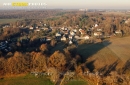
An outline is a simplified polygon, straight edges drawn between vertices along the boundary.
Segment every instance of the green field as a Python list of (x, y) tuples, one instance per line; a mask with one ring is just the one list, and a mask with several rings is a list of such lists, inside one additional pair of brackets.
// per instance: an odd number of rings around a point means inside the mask
[(71, 81), (66, 84), (64, 85), (88, 85), (87, 82), (83, 81)]
[(0, 24), (7, 23), (16, 22), (18, 20), (23, 20), (21, 19), (0, 19)]
[(38, 78), (33, 75), (25, 75), (27, 76), (15, 77), (8, 78), (2, 79), (0, 81), (0, 85), (54, 85), (50, 80), (45, 77), (40, 77)]
[[(13, 77), (12, 77), (1, 79), (0, 80), (0, 85), (54, 85), (54, 83), (52, 83), (47, 77), (41, 76), (43, 77), (38, 77), (38, 78), (33, 75), (29, 74), (25, 76)], [(76, 80), (74, 81), (70, 81), (64, 85), (87, 85), (87, 82), (85, 81), (80, 80)]]

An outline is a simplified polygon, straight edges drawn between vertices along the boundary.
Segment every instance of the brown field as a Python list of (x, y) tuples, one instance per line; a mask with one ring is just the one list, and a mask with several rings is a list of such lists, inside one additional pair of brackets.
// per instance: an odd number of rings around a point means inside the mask
[(125, 13), (123, 12), (102, 12), (102, 14), (109, 14), (120, 15), (125, 15)]
[[(118, 38), (110, 39), (110, 42), (113, 42), (111, 44), (107, 46), (111, 51), (117, 55), (120, 60), (124, 63), (126, 63), (126, 61), (130, 59), (130, 37), (124, 37), (122, 38)], [(102, 43), (105, 45), (107, 45), (107, 43)]]
[(91, 44), (88, 45), (84, 44), (78, 47), (78, 52), (82, 57), (84, 61), (82, 61), (88, 63), (88, 68), (92, 71), (96, 70), (96, 69), (100, 71), (103, 69), (106, 70), (110, 69), (112, 70), (116, 70), (120, 68), (124, 67), (125, 63), (130, 59), (130, 37), (125, 37), (121, 38), (112, 38), (109, 40), (104, 41), (103, 43)]

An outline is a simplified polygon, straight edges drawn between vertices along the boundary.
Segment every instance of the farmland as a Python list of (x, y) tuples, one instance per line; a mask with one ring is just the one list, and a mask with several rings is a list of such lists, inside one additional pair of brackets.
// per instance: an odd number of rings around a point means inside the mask
[(50, 80), (44, 77), (38, 78), (32, 75), (28, 75), (30, 74), (22, 76), (15, 77), (5, 78), (1, 80), (0, 81), (0, 85), (54, 85)]
[(0, 19), (0, 24), (7, 23), (11, 23), (15, 22), (19, 20), (23, 20), (21, 19)]

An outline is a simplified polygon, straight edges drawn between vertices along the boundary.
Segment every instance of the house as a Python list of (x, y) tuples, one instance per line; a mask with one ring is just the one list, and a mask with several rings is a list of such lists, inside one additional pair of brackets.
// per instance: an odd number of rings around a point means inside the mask
[(76, 34), (72, 31), (71, 30), (70, 35), (74, 36)]
[(115, 33), (118, 34), (122, 34), (122, 31), (120, 30), (116, 30)]
[(61, 37), (61, 34), (60, 33), (56, 33), (55, 37), (56, 36), (57, 37)]
[(29, 26), (24, 26), (27, 28), (29, 28)]
[(71, 39), (69, 42), (70, 45), (73, 43)]
[(61, 41), (66, 41), (67, 40), (65, 36), (64, 35), (61, 39)]
[(47, 41), (51, 41), (51, 37), (47, 37), (46, 40)]
[(55, 36), (57, 41), (61, 41), (61, 33), (56, 33)]
[(50, 28), (44, 27), (40, 29), (46, 30), (45, 31), (49, 29)]
[(44, 24), (44, 26), (47, 26), (47, 24)]
[(76, 33), (78, 31), (76, 29), (72, 29), (74, 30), (72, 31)]
[(94, 36), (97, 37), (101, 37), (103, 35), (102, 32), (94, 32)]
[(79, 29), (79, 32), (82, 34), (86, 34), (86, 33), (83, 29)]
[(69, 35), (69, 40), (72, 40), (73, 38), (73, 36), (71, 35)]
[(124, 22), (127, 24), (130, 23), (130, 19), (128, 19)]
[(9, 25), (4, 25), (3, 28), (9, 28), (11, 26)]
[(69, 29), (66, 27), (65, 26), (64, 31), (67, 31)]
[(75, 39), (79, 39), (79, 36), (75, 35), (74, 37)]
[(36, 26), (36, 30), (37, 29), (40, 27)]
[(85, 35), (84, 38), (85, 40), (89, 40), (90, 38), (90, 36), (89, 35)]
[(34, 30), (38, 32), (41, 30), (39, 29)]
[(123, 30), (116, 30), (114, 33), (115, 37), (116, 35), (123, 36), (124, 33)]
[(97, 31), (101, 32), (103, 30), (101, 28), (97, 28)]
[(67, 35), (69, 34), (68, 31), (64, 31), (64, 34)]
[(30, 30), (34, 29), (32, 26), (28, 29), (32, 29)]
[(94, 27), (98, 27), (98, 24), (95, 24)]
[(66, 27), (62, 27), (61, 30), (66, 31), (69, 29)]

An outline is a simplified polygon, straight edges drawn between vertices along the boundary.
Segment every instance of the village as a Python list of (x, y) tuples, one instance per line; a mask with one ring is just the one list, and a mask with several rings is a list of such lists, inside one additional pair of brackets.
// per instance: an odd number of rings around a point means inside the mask
[[(94, 24), (91, 28), (85, 29), (77, 29), (79, 28), (78, 24), (76, 27), (75, 25), (75, 28), (63, 26), (64, 27), (55, 27), (47, 26), (49, 25), (41, 22), (40, 23), (39, 21), (40, 25), (34, 24), (35, 25), (26, 26), (20, 25), (18, 28), (21, 30), (19, 34), (21, 35), (15, 37), (6, 39), (7, 40), (2, 40), (0, 43), (0, 49), (2, 52), (6, 52), (6, 53), (12, 50), (14, 51), (14, 48), (12, 48), (16, 46), (13, 46), (17, 44), (18, 41), (24, 48), (24, 45), (30, 42), (32, 40), (29, 37), (29, 35), (34, 33), (41, 34), (40, 37), (39, 37), (34, 41), (32, 42), (38, 42), (34, 44), (49, 43), (50, 43), (52, 39), (56, 40), (58, 42), (67, 42), (68, 45), (72, 45), (73, 44), (77, 46), (78, 46), (78, 41), (83, 40), (88, 43), (96, 43), (101, 42), (106, 38), (110, 38), (112, 36), (117, 36), (115, 35), (120, 34), (122, 37), (123, 33), (122, 30), (116, 30), (112, 33), (114, 34), (105, 35), (105, 33), (103, 29), (99, 27), (98, 28), (98, 24)], [(2, 25), (2, 27), (3, 29), (10, 28), (12, 27), (8, 24), (9, 25)], [(54, 31), (55, 33), (55, 34), (53, 33), (53, 35), (48, 35)], [(26, 31), (26, 35), (25, 35), (21, 33), (25, 33)], [(44, 33), (47, 35), (42, 35)], [(128, 21), (125, 22), (128, 23)]]
[[(49, 85), (70, 85), (67, 83), (74, 82), (86, 82), (92, 85), (112, 85), (110, 84), (117, 85), (130, 85), (123, 83), (127, 83), (129, 71), (129, 46), (130, 24), (130, 19), (128, 15), (124, 11), (120, 13), (125, 15), (118, 15), (117, 12), (107, 14), (107, 11), (103, 12), (104, 11), (86, 11), (82, 10), (78, 11), (74, 10), (73, 11), (69, 10), (39, 10), (15, 11), (14, 9), (14, 16), (12, 12), (5, 11), (1, 16), (5, 19), (1, 19), (0, 26), (0, 81), (6, 80), (6, 75), (11, 76), (15, 76), (23, 74), (26, 75), (20, 79), (19, 80), (20, 82), (22, 78), (26, 84), (25, 80), (32, 82), (36, 80), (38, 84), (38, 82), (49, 83)], [(22, 14), (26, 12), (26, 15)]]

